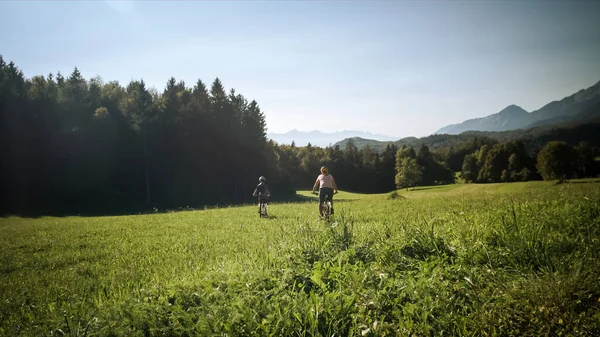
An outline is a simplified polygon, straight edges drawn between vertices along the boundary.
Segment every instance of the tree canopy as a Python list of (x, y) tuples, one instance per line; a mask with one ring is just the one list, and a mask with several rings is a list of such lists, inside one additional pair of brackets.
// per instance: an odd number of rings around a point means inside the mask
[(248, 100), (232, 89), (228, 95), (220, 79), (215, 79), (208, 91), (201, 79), (191, 88), (171, 77), (162, 92), (148, 88), (143, 80), (133, 80), (126, 87), (115, 81), (106, 83), (98, 77), (86, 81), (76, 67), (65, 79), (61, 74), (26, 78), (13, 63), (5, 63), (0, 56), (0, 141), (5, 152), (0, 168), (3, 179), (2, 191), (5, 211), (24, 212), (33, 210), (64, 211), (99, 211), (129, 209), (139, 207), (179, 207), (238, 202), (248, 199), (259, 175), (271, 177), (274, 192), (280, 195), (293, 193), (290, 184), (280, 183), (284, 173), (275, 165), (270, 167), (267, 162), (275, 150), (267, 143), (265, 118), (257, 102)]
[(544, 180), (556, 180), (563, 181), (575, 177), (577, 172), (577, 153), (574, 147), (564, 142), (556, 141), (549, 142), (542, 148), (537, 157), (537, 168)]

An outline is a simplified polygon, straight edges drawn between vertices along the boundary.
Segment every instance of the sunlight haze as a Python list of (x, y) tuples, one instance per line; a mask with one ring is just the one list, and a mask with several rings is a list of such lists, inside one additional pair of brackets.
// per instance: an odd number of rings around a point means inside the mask
[(130, 80), (143, 78), (148, 85), (161, 91), (171, 75), (191, 87), (199, 79), (209, 85), (218, 76), (227, 89), (233, 88), (250, 100), (255, 99), (266, 116), (268, 132), (282, 133), (293, 129), (322, 131), (357, 130), (398, 137), (425, 136), (446, 125), (498, 112), (510, 104), (516, 104), (531, 112), (548, 103), (588, 87), (600, 81), (600, 2), (457, 2), (416, 1), (378, 2), (257, 2), (175, 1), (129, 2), (93, 1), (27, 2), (3, 1), (0, 5), (0, 52), (6, 61), (14, 61), (27, 77), (59, 71), (66, 77), (76, 66), (87, 79), (99, 75), (106, 81), (117, 80), (125, 86)]

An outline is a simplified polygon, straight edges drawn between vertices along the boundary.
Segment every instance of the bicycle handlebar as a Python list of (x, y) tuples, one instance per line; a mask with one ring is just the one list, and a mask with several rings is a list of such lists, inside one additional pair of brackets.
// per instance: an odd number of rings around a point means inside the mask
[[(317, 195), (318, 195), (318, 192), (312, 192), (312, 194)], [(337, 189), (336, 192), (335, 190), (333, 194), (337, 194), (338, 193)]]

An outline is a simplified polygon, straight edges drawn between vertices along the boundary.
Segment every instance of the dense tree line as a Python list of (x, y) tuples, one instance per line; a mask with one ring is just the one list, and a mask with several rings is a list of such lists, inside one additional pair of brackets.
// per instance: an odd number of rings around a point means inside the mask
[(466, 155), (464, 159), (461, 175), (464, 180), (468, 182), (489, 182), (526, 181), (536, 178), (535, 174), (535, 162), (528, 154), (525, 150), (523, 142), (518, 141), (510, 141), (512, 142), (499, 143), (492, 146), (484, 145), (479, 149), (473, 153)]
[[(60, 74), (26, 78), (14, 63), (6, 63), (0, 55), (0, 144), (4, 150), (0, 165), (2, 213), (53, 212), (129, 212), (136, 209), (191, 207), (249, 201), (258, 176), (266, 175), (275, 199), (293, 195), (295, 188), (311, 188), (322, 165), (327, 165), (341, 189), (366, 193), (386, 192), (403, 187), (454, 183), (456, 171), (468, 182), (523, 181), (533, 179), (565, 179), (598, 175), (598, 127), (583, 126), (560, 133), (557, 129), (521, 140), (504, 141), (477, 134), (437, 135), (421, 138), (409, 138), (377, 148), (348, 139), (343, 144), (327, 147), (280, 145), (266, 139), (265, 117), (256, 101), (249, 101), (232, 88), (228, 93), (218, 78), (208, 87), (199, 79), (192, 88), (174, 78), (168, 80), (162, 92), (147, 87), (143, 80), (135, 80), (124, 86), (115, 81), (105, 82), (99, 77), (86, 80), (76, 68), (67, 78)], [(574, 143), (584, 137), (592, 142)], [(557, 160), (572, 163), (568, 165), (556, 164)], [(567, 140), (557, 143), (550, 140)]]
[(5, 151), (0, 167), (3, 183), (0, 188), (3, 213), (54, 212), (120, 212), (153, 207), (161, 208), (194, 207), (211, 204), (247, 202), (260, 174), (267, 176), (274, 198), (283, 198), (294, 193), (294, 188), (311, 188), (321, 165), (328, 165), (345, 190), (365, 192), (385, 192), (394, 189), (396, 147), (388, 146), (381, 154), (366, 147), (359, 150), (354, 144), (324, 148), (309, 146), (279, 145), (266, 139), (266, 127), (264, 115), (255, 101), (248, 101), (233, 89), (227, 92), (218, 78), (208, 87), (200, 80), (191, 88), (173, 78), (168, 80), (162, 93), (147, 87), (143, 80), (133, 80), (126, 87), (115, 81), (105, 82), (99, 77), (86, 80), (76, 68), (67, 78), (61, 75), (35, 76), (27, 80), (14, 63), (7, 63), (0, 57), (0, 143)]
[[(367, 193), (377, 193), (388, 192), (398, 187), (421, 185), (446, 184), (455, 182), (454, 172), (444, 163), (436, 159), (435, 153), (431, 152), (427, 146), (422, 145), (417, 152), (411, 147), (404, 146), (399, 149), (393, 145), (389, 145), (380, 153), (373, 150), (368, 146), (364, 146), (359, 150), (350, 139), (343, 149), (338, 145), (323, 148), (315, 147), (310, 144), (304, 147), (297, 147), (293, 145), (276, 145), (276, 152), (280, 169), (287, 175), (295, 188), (311, 188), (322, 165), (327, 165), (334, 176), (340, 188), (346, 190)], [(413, 159), (409, 163), (418, 173), (402, 169), (406, 166), (403, 160), (407, 158)], [(401, 172), (408, 172), (409, 176), (418, 175), (418, 179), (403, 180)]]
[(387, 192), (394, 189), (395, 161), (397, 148), (389, 144), (383, 152), (379, 153), (372, 150), (367, 146), (359, 150), (350, 140), (343, 149), (338, 146), (332, 146), (324, 148), (315, 147), (310, 144), (303, 147), (297, 147), (293, 144), (276, 146), (276, 153), (279, 167), (289, 179), (295, 188), (312, 188), (321, 166), (327, 165), (330, 171), (335, 178), (340, 188), (345, 190), (369, 193)]
[(115, 81), (106, 83), (99, 77), (86, 80), (76, 68), (67, 78), (61, 75), (35, 76), (27, 80), (13, 62), (7, 64), (0, 56), (0, 143), (5, 152), (0, 165), (2, 204), (3, 212), (26, 212), (35, 210), (45, 212), (125, 210), (140, 207), (181, 207), (214, 203), (238, 202), (248, 199), (259, 175), (268, 175), (273, 181), (273, 192), (280, 195), (292, 193), (291, 185), (276, 165), (271, 164), (276, 154), (275, 145), (267, 143), (265, 120), (257, 102), (248, 100), (233, 89), (227, 92), (217, 77), (209, 88), (200, 80), (191, 88), (171, 77), (162, 92), (147, 88), (143, 80), (131, 81), (126, 87)]
[(596, 160), (600, 154), (600, 150), (586, 142), (581, 142), (574, 146), (562, 141), (549, 141), (541, 150), (538, 154), (536, 167), (541, 176), (546, 180), (556, 180), (563, 181), (573, 178), (595, 177), (600, 174), (600, 162)]
[(546, 180), (563, 180), (574, 178), (594, 177), (600, 174), (599, 162), (595, 160), (599, 153), (597, 148), (586, 142), (581, 142), (575, 146), (562, 141), (551, 141), (547, 143), (537, 152), (532, 157), (526, 150), (522, 141), (511, 141), (497, 144), (492, 146), (484, 145), (476, 151), (464, 157), (461, 176), (466, 182), (477, 182), (481, 183), (498, 182), (525, 181), (542, 178)]
[[(543, 167), (552, 165), (540, 164), (540, 154), (545, 147), (529, 149), (523, 141), (515, 140), (501, 142), (494, 139), (479, 136), (447, 137), (449, 135), (435, 135), (425, 138), (429, 141), (436, 139), (434, 151), (422, 142), (412, 142), (420, 145), (417, 150), (411, 146), (404, 145), (398, 148), (393, 144), (387, 144), (385, 150), (379, 153), (366, 144), (360, 150), (354, 143), (354, 139), (345, 140), (343, 150), (338, 144), (332, 147), (320, 148), (311, 146), (299, 147), (282, 145), (277, 147), (280, 151), (279, 158), (286, 158), (279, 163), (289, 175), (294, 186), (300, 188), (310, 188), (321, 165), (329, 165), (341, 188), (361, 192), (385, 192), (397, 188), (455, 183), (455, 172), (460, 172), (460, 177), (467, 182), (486, 183), (536, 180), (553, 178), (559, 176), (545, 174)], [(564, 175), (568, 178), (596, 177), (600, 173), (598, 157), (600, 153), (597, 147), (587, 142), (580, 142), (577, 146), (564, 142), (559, 142), (572, 150), (570, 155), (553, 155), (550, 159), (554, 162), (573, 162), (567, 166), (573, 168)], [(549, 141), (541, 146), (550, 146), (556, 142)], [(569, 128), (566, 134), (572, 134)]]

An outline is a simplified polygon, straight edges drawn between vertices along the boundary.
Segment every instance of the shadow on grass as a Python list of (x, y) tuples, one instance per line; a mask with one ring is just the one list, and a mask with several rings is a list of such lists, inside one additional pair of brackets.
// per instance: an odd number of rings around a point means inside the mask
[(596, 183), (600, 183), (600, 180), (596, 179), (594, 180), (586, 180), (572, 181), (568, 181), (569, 184), (581, 184)]
[[(167, 213), (187, 211), (197, 211), (233, 207), (241, 207), (255, 204), (255, 199), (248, 199), (237, 202), (233, 201), (223, 204), (206, 204), (186, 206), (146, 205), (124, 206), (115, 208), (107, 207), (102, 210), (102, 205), (96, 209), (78, 209), (73, 210), (53, 208), (48, 206), (41, 208), (34, 208), (23, 211), (16, 211), (4, 210), (0, 211), (0, 217), (4, 218), (15, 217), (28, 218), (35, 219), (43, 217), (92, 217), (115, 216), (142, 215)], [(280, 196), (271, 199), (269, 203), (277, 204), (286, 203), (294, 203), (313, 202), (318, 201), (318, 196), (306, 196), (295, 194), (294, 195)], [(354, 201), (358, 199), (336, 199), (334, 196), (334, 203)]]
[(441, 185), (437, 186), (431, 186), (417, 187), (413, 189), (411, 188), (408, 189), (408, 191), (421, 191), (435, 189), (443, 188), (443, 187), (447, 185)]
[(132, 215), (149, 214), (158, 213), (150, 209), (139, 209), (121, 210), (117, 211), (113, 210), (107, 210), (103, 211), (99, 210), (92, 211), (88, 210), (75, 211), (61, 210), (43, 210), (40, 209), (36, 210), (30, 210), (18, 212), (11, 211), (3, 212), (1, 216), (3, 218), (16, 217), (34, 219), (45, 217), (57, 217), (61, 218), (66, 217), (91, 217), (114, 216), (123, 216)]
[[(103, 209), (101, 206), (96, 209), (76, 209), (70, 210), (65, 208), (37, 207), (33, 207), (27, 210), (0, 210), (0, 218), (17, 217), (35, 219), (45, 217), (93, 217), (118, 216), (160, 214), (177, 212), (192, 211), (198, 211), (234, 207), (243, 207), (257, 204), (253, 198), (239, 201), (232, 201), (225, 203), (211, 203), (186, 206), (163, 205), (157, 204), (145, 205), (125, 206), (114, 208), (108, 206)], [(295, 195), (293, 196), (283, 196), (278, 198), (274, 198), (268, 203), (285, 203), (311, 201), (311, 198), (305, 198)]]

